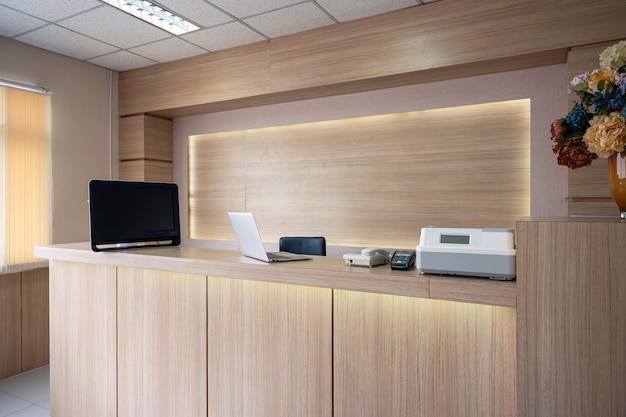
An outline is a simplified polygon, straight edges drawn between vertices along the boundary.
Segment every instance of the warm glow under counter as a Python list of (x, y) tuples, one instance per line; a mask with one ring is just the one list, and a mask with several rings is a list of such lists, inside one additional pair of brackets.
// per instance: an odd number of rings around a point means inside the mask
[(105, 265), (122, 266), (182, 273), (216, 276), (226, 278), (250, 280), (336, 289), (475, 303), (511, 307), (516, 307), (517, 286), (515, 281), (497, 281), (481, 278), (422, 275), (417, 270), (407, 271), (393, 271), (387, 266), (370, 268), (349, 266), (340, 257), (315, 257), (311, 260), (269, 264), (244, 257), (237, 251), (184, 247), (145, 248), (103, 252), (92, 252), (88, 242), (64, 244), (36, 248), (36, 256), (47, 259)]

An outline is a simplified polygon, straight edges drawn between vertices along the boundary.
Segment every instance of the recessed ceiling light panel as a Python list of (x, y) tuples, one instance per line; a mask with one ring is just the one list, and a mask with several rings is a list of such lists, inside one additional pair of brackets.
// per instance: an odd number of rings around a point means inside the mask
[(162, 29), (176, 35), (180, 35), (200, 29), (199, 27), (149, 1), (141, 0), (101, 0), (101, 1), (132, 15)]

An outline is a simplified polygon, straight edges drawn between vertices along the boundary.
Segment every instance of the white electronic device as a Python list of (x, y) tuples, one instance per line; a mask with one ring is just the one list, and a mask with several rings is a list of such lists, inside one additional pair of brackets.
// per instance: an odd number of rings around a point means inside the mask
[(379, 265), (383, 265), (389, 262), (390, 258), (390, 253), (386, 250), (378, 248), (363, 248), (360, 254), (344, 254), (343, 258), (346, 264), (353, 266), (360, 266), (371, 267)]
[(436, 274), (486, 277), (499, 280), (510, 280), (515, 278), (515, 246), (513, 229), (499, 228), (474, 229), (468, 228), (440, 228), (430, 226), (421, 229), (420, 240), (419, 244), (416, 248), (416, 268), (423, 274)]

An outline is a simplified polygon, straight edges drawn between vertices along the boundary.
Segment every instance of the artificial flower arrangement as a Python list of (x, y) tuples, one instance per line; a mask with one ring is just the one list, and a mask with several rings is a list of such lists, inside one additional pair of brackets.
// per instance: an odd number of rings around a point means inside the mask
[(590, 73), (584, 73), (574, 78), (570, 84), (570, 90), (576, 93), (580, 100), (565, 117), (555, 120), (551, 126), (551, 139), (554, 143), (553, 151), (557, 156), (558, 164), (574, 169), (587, 166), (599, 157), (608, 158), (616, 153), (626, 151), (626, 39), (605, 49), (599, 56), (600, 67)]

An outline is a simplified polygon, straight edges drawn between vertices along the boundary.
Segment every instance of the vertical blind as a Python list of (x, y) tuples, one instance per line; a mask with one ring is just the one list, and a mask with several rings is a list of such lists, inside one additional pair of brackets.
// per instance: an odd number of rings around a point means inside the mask
[(0, 87), (0, 272), (6, 272), (38, 266), (42, 262), (34, 257), (34, 246), (51, 244), (52, 228), (51, 134), (50, 121), (50, 96), (8, 87)]

